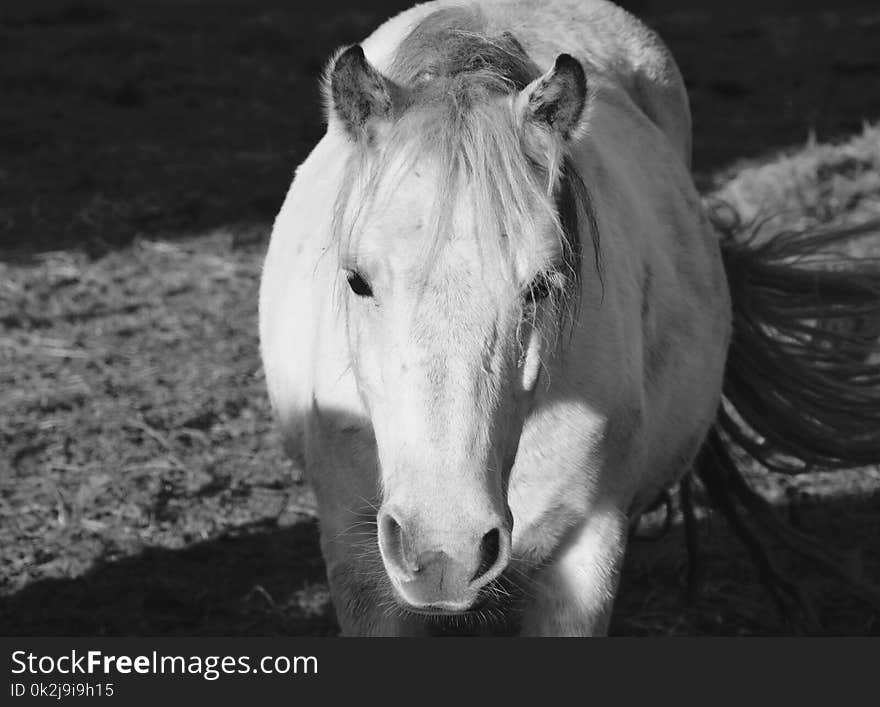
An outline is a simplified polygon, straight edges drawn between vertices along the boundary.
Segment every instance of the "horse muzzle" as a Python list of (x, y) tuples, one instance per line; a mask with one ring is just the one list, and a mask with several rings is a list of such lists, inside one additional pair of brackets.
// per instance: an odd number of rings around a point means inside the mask
[(442, 532), (432, 532), (416, 518), (406, 518), (401, 512), (383, 507), (378, 516), (378, 541), (385, 568), (399, 599), (406, 607), (425, 614), (455, 614), (468, 611), (478, 603), (481, 591), (502, 574), (509, 562), (511, 542), (510, 531), (500, 518), (493, 518), (488, 523), (476, 524), (462, 522), (453, 512), (449, 514), (451, 525)]

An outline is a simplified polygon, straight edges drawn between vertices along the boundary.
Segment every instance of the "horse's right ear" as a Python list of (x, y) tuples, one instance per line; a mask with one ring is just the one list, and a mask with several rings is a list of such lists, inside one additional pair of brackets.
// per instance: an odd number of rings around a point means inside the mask
[(394, 109), (395, 99), (399, 98), (400, 89), (368, 63), (361, 45), (353, 45), (340, 53), (330, 64), (326, 73), (325, 90), (328, 106), (328, 121), (338, 120), (349, 135), (355, 138), (365, 137), (369, 139), (371, 135), (371, 129), (376, 122), (391, 117)]

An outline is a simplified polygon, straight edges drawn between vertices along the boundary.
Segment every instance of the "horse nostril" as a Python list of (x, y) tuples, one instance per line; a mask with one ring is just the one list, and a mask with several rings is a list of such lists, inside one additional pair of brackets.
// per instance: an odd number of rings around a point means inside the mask
[(403, 540), (403, 530), (399, 522), (389, 513), (382, 513), (379, 519), (379, 538), (382, 551), (388, 560), (394, 565), (405, 573), (408, 569), (413, 570), (406, 567), (404, 543)]
[(500, 537), (500, 532), (498, 528), (493, 528), (482, 537), (480, 548), (480, 553), (481, 561), (476, 573), (471, 580), (473, 582), (484, 576), (488, 571), (494, 567), (499, 558), (501, 542)]

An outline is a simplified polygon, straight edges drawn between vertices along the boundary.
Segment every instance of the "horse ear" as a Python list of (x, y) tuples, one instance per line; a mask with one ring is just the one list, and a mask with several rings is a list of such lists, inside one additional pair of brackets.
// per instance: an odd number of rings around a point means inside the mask
[(371, 123), (377, 120), (390, 118), (394, 107), (394, 102), (399, 92), (399, 88), (386, 78), (368, 62), (361, 45), (353, 45), (339, 54), (331, 64), (327, 73), (326, 88), (329, 111), (332, 117), (337, 118), (352, 137), (368, 134)]
[(523, 111), (526, 122), (539, 125), (567, 140), (578, 125), (583, 114), (587, 98), (587, 84), (585, 72), (580, 62), (568, 54), (561, 54), (556, 58), (553, 68), (524, 88), (518, 98), (519, 109)]

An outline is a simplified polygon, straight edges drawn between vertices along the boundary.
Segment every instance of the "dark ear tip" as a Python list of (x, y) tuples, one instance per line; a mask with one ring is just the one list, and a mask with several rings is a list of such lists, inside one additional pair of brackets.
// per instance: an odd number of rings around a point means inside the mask
[(345, 51), (345, 54), (360, 59), (365, 59), (365, 54), (363, 49), (360, 44), (354, 44)]
[(571, 55), (567, 53), (561, 53), (556, 57), (555, 64), (556, 68), (564, 67), (565, 65), (569, 65), (573, 62), (577, 62), (577, 60)]
[(358, 43), (349, 47), (340, 54), (334, 63), (333, 69), (333, 73), (342, 70), (364, 66), (366, 63), (366, 58), (363, 49)]
[(586, 81), (584, 69), (580, 61), (579, 61), (571, 55), (566, 53), (557, 55), (554, 66), (554, 71), (567, 73), (576, 77), (580, 83), (585, 84)]

